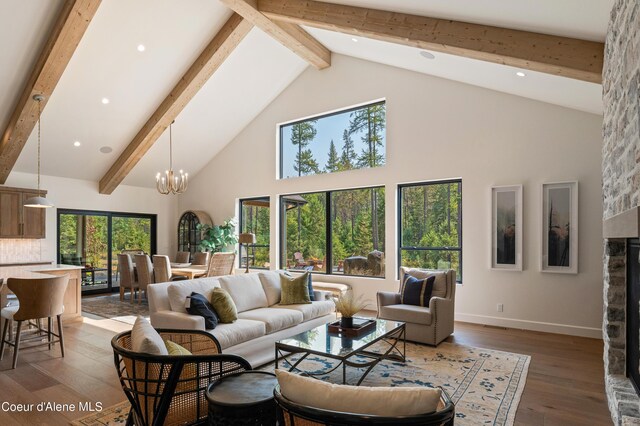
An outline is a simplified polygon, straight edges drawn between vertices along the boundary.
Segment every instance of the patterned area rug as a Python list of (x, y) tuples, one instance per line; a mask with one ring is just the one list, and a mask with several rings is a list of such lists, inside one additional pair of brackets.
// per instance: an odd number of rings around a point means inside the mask
[(71, 422), (69, 423), (74, 426), (103, 426), (107, 425), (111, 426), (118, 425), (125, 425), (130, 409), (130, 405), (128, 401), (125, 401), (110, 407), (108, 407), (98, 413), (92, 413), (92, 414)]
[[(525, 384), (531, 356), (445, 343), (440, 344), (437, 348), (407, 343), (407, 362), (383, 361), (372, 370), (363, 382), (362, 386), (417, 386), (442, 387), (449, 394), (456, 405), (456, 426), (490, 425), (509, 426), (514, 424), (515, 415)], [(73, 423), (75, 425), (114, 425), (123, 424), (126, 419), (122, 417), (122, 406), (127, 407), (129, 403), (121, 403), (98, 414), (93, 414)], [(312, 373), (321, 373), (334, 366), (333, 361), (318, 357), (310, 357), (299, 365), (300, 370)], [(363, 370), (347, 367), (347, 383), (355, 383), (360, 377)], [(340, 383), (342, 379), (342, 368), (320, 378), (335, 383)], [(274, 367), (273, 363), (260, 369), (272, 371)], [(107, 412), (118, 408), (119, 412)], [(279, 365), (282, 369), (282, 360)]]
[(135, 318), (139, 315), (145, 317), (149, 317), (149, 310), (147, 300), (143, 298), (139, 305), (136, 298), (135, 303), (131, 303), (130, 294), (126, 292), (124, 301), (120, 302), (119, 294), (114, 294), (102, 296), (90, 297), (83, 297), (82, 302), (82, 311), (88, 313), (102, 317), (111, 319), (131, 324), (135, 323)]

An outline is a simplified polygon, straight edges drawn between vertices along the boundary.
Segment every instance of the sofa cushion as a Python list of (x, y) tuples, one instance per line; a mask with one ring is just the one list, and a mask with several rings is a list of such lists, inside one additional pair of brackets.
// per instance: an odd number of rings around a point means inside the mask
[(260, 308), (264, 308), (268, 306), (267, 297), (257, 273), (250, 274), (230, 275), (219, 278), (221, 285), (231, 296), (239, 312)]
[(404, 275), (407, 274), (419, 279), (424, 279), (432, 276), (436, 276), (433, 287), (432, 297), (437, 297), (446, 298), (447, 294), (447, 271), (440, 271), (416, 269), (406, 268), (402, 267), (400, 275), (400, 287), (399, 292), (402, 293), (402, 286), (404, 282)]
[(335, 312), (335, 305), (333, 301), (327, 300), (321, 301), (314, 301), (308, 304), (288, 305), (275, 305), (274, 307), (278, 308), (289, 309), (297, 310), (303, 314), (303, 321), (308, 321), (312, 319), (320, 317)]
[(311, 302), (309, 292), (309, 279), (310, 273), (307, 272), (295, 278), (282, 274), (280, 276), (282, 291), (280, 305), (307, 304)]
[(266, 334), (265, 322), (245, 319), (239, 319), (234, 322), (229, 324), (220, 324), (213, 330), (209, 331), (218, 341), (223, 350), (230, 347), (262, 336)]
[(379, 307), (379, 317), (385, 319), (410, 323), (427, 325), (431, 325), (432, 321), (432, 314), (429, 308), (425, 307), (402, 304), (382, 306)]
[(131, 335), (131, 350), (135, 352), (159, 355), (168, 355), (167, 348), (161, 336), (145, 318), (138, 316), (132, 328)]
[(259, 272), (258, 276), (260, 280), (267, 298), (268, 306), (274, 305), (280, 302), (281, 294), (280, 275), (280, 271), (266, 271), (264, 272)]
[(239, 314), (239, 318), (261, 321), (265, 323), (266, 327), (266, 333), (270, 334), (280, 330), (292, 327), (303, 322), (303, 314), (299, 310), (271, 308), (262, 308), (246, 311)]
[(291, 401), (301, 405), (327, 410), (389, 417), (406, 416), (412, 416), (434, 412), (437, 410), (442, 390), (424, 387), (378, 387), (356, 386), (333, 384), (320, 380), (291, 373), (279, 369), (275, 371), (282, 395)]
[(211, 297), (211, 303), (215, 312), (221, 323), (231, 323), (238, 319), (238, 315), (237, 308), (233, 300), (226, 290), (219, 288), (213, 290)]
[(214, 288), (220, 287), (220, 284), (217, 278), (214, 277), (210, 278), (201, 278), (190, 280), (180, 281), (169, 285), (167, 289), (171, 310), (177, 312), (188, 313), (185, 305), (187, 296), (190, 296), (192, 292), (200, 293), (210, 300), (212, 292)]

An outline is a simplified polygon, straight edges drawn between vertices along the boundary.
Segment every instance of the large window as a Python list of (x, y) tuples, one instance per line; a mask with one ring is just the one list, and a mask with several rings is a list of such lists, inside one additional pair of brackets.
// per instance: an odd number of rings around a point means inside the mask
[(156, 216), (152, 215), (93, 211), (57, 209), (58, 221), (58, 263), (82, 266), (82, 293), (95, 293), (115, 291), (119, 288), (119, 278), (117, 254), (125, 252), (133, 253), (142, 252), (149, 254), (155, 254), (156, 246)]
[(399, 186), (399, 266), (416, 267), (432, 269), (455, 269), (458, 282), (462, 282), (462, 183), (460, 180), (406, 185)]
[(324, 173), (330, 173), (348, 170), (381, 166), (385, 164), (386, 156), (385, 150), (386, 102), (382, 101), (312, 118), (280, 125), (280, 178), (287, 178)]
[(248, 245), (240, 244), (240, 267), (245, 269), (248, 261), (250, 268), (268, 269), (270, 265), (270, 202), (269, 197), (260, 197), (240, 200), (240, 233), (253, 233), (256, 237), (256, 243)]
[(281, 218), (282, 224), (281, 265), (292, 270), (321, 272), (331, 274), (384, 277), (385, 217), (385, 192), (384, 187), (368, 188), (289, 195), (281, 197)]

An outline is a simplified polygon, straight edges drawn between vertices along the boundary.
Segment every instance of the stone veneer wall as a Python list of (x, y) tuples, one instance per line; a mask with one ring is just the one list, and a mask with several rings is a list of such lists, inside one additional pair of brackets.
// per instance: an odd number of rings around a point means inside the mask
[[(616, 0), (611, 13), (605, 47), (605, 57), (603, 73), (604, 126), (603, 131), (603, 172), (604, 218), (608, 218), (639, 205), (640, 190), (640, 102), (638, 98), (640, 91), (640, 3), (636, 0)], [(622, 239), (609, 239), (604, 243), (604, 319), (603, 323), (604, 357), (607, 397), (614, 424), (640, 424), (640, 400), (630, 382), (625, 376), (625, 355), (626, 335), (625, 330), (626, 308), (626, 241)]]

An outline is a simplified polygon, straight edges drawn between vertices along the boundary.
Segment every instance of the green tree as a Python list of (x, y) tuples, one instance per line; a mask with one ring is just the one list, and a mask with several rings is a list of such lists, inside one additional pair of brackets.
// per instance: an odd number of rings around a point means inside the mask
[(297, 146), (298, 150), (295, 161), (294, 169), (300, 176), (315, 173), (320, 173), (319, 167), (317, 162), (313, 157), (312, 150), (306, 147), (313, 141), (317, 133), (315, 126), (317, 120), (309, 120), (292, 125), (291, 141), (292, 145)]
[(384, 132), (386, 125), (386, 108), (384, 103), (371, 105), (357, 110), (351, 113), (351, 117), (349, 125), (349, 133), (352, 135), (356, 133), (364, 133), (362, 137), (365, 147), (358, 158), (357, 162), (359, 168), (366, 167), (374, 167), (383, 165), (385, 161), (384, 148)]
[(336, 172), (340, 170), (340, 160), (333, 140), (331, 140), (327, 163), (326, 163), (325, 167), (325, 171), (329, 173)]
[(357, 157), (355, 150), (353, 139), (352, 139), (348, 129), (345, 129), (343, 133), (343, 142), (342, 151), (340, 159), (340, 164), (341, 170), (350, 170), (354, 168)]

